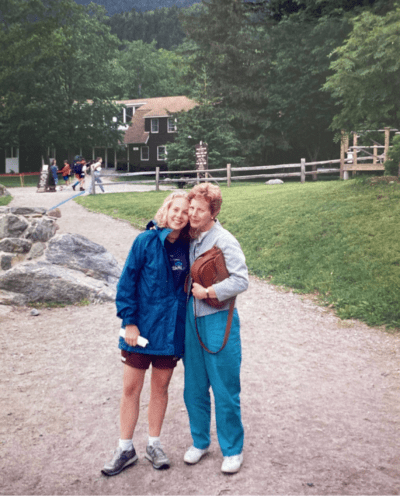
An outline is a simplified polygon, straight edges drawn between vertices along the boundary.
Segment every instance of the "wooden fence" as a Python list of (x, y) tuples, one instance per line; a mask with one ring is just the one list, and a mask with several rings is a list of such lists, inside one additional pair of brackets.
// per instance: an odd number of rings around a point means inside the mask
[[(246, 167), (233, 167), (228, 163), (226, 168), (214, 169), (206, 171), (189, 170), (183, 171), (161, 171), (157, 166), (155, 171), (124, 173), (113, 173), (109, 172), (101, 174), (102, 179), (127, 177), (133, 179), (126, 181), (119, 181), (103, 182), (103, 185), (130, 184), (137, 184), (154, 183), (157, 192), (159, 189), (160, 185), (167, 185), (173, 183), (186, 183), (193, 184), (206, 181), (222, 182), (226, 182), (230, 188), (232, 181), (236, 181), (258, 179), (265, 179), (267, 180), (276, 178), (299, 177), (301, 184), (305, 182), (307, 176), (312, 176), (313, 180), (317, 180), (318, 175), (323, 174), (340, 174), (340, 167), (328, 168), (327, 166), (341, 163), (340, 159), (327, 161), (313, 162), (306, 162), (305, 159), (301, 159), (301, 163), (264, 166)], [(90, 194), (95, 194), (98, 184), (92, 181)], [(149, 179), (134, 180), (134, 176), (149, 176)], [(255, 174), (247, 174), (256, 171), (264, 171), (267, 173)], [(214, 173), (223, 173), (223, 175), (215, 178)], [(320, 166), (326, 166), (322, 168), (317, 168)], [(185, 177), (189, 175), (194, 177)]]

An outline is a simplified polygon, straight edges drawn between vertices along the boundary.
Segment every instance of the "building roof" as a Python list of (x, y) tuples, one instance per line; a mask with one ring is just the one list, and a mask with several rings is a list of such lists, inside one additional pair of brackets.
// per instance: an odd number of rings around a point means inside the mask
[(168, 117), (170, 114), (182, 111), (187, 111), (197, 106), (196, 102), (184, 96), (174, 96), (172, 97), (164, 97), (144, 99), (126, 100), (117, 101), (116, 103), (128, 106), (134, 106), (136, 109), (132, 119), (131, 124), (125, 134), (124, 139), (125, 144), (133, 143), (138, 144), (147, 142), (149, 135), (145, 130), (145, 118)]

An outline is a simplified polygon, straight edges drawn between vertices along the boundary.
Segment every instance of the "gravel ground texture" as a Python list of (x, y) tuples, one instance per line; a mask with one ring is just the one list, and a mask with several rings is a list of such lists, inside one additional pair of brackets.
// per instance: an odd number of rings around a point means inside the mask
[[(31, 315), (31, 308), (1, 306), (0, 311), (1, 361), (0, 494), (128, 494), (165, 495), (294, 494), (317, 495), (340, 494), (400, 495), (400, 397), (400, 336), (356, 321), (342, 321), (330, 310), (317, 305), (311, 297), (301, 296), (251, 277), (250, 289), (237, 299), (242, 328), (242, 412), (245, 429), (244, 465), (238, 474), (227, 476), (220, 472), (222, 459), (212, 422), (213, 440), (209, 454), (196, 466), (184, 465), (183, 456), (191, 441), (183, 398), (183, 367), (180, 362), (171, 381), (168, 408), (162, 434), (163, 445), (171, 461), (171, 469), (157, 472), (144, 457), (147, 435), (147, 411), (150, 384), (148, 372), (142, 394), (140, 417), (133, 440), (140, 460), (116, 477), (107, 478), (100, 473), (102, 466), (111, 458), (119, 437), (119, 403), (122, 387), (122, 367), (117, 346), (120, 323), (113, 304), (41, 309), (38, 316)], [(104, 246), (123, 264), (138, 231), (125, 222), (112, 219), (106, 215), (91, 213), (71, 200), (61, 205), (60, 233), (79, 233)], [(50, 208), (74, 196), (71, 188), (54, 193), (37, 193), (35, 188), (11, 188), (12, 206), (38, 206)], [(115, 185), (106, 191), (131, 191), (134, 195), (155, 187)]]

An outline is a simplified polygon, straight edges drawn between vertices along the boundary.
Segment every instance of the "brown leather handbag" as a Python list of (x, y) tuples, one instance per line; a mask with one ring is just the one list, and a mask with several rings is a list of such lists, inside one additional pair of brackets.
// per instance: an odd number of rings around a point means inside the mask
[[(200, 255), (193, 264), (191, 268), (191, 275), (192, 281), (202, 285), (203, 287), (207, 288), (216, 283), (220, 282), (229, 277), (229, 273), (226, 267), (224, 256), (222, 250), (216, 246)], [(206, 298), (204, 301), (215, 308), (220, 309), (230, 301), (228, 318), (223, 342), (221, 348), (215, 352), (211, 351), (205, 346), (200, 337), (197, 326), (196, 305), (194, 305), (195, 313), (195, 323), (196, 331), (200, 344), (208, 353), (215, 354), (219, 353), (225, 346), (229, 338), (236, 296), (227, 300), (221, 302), (216, 298)]]

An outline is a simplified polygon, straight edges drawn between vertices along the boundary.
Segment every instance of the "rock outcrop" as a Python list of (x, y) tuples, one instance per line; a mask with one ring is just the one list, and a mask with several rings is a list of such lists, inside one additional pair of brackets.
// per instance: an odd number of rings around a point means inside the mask
[(76, 303), (86, 299), (91, 302), (114, 301), (116, 292), (116, 287), (122, 268), (111, 254), (102, 246), (93, 242), (81, 235), (67, 234), (57, 235), (56, 217), (48, 215), (45, 209), (33, 208), (20, 208), (0, 207), (0, 304), (23, 305), (32, 302)]

